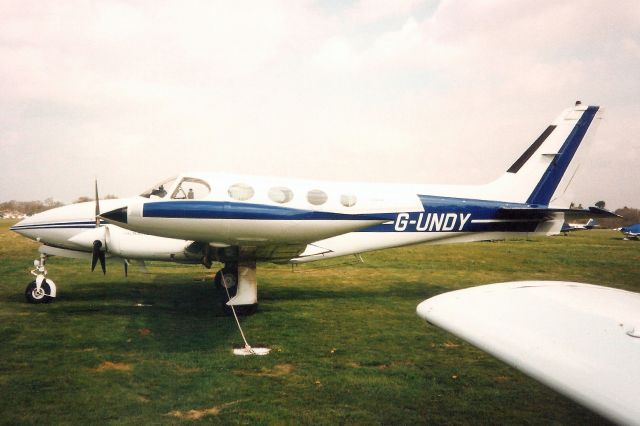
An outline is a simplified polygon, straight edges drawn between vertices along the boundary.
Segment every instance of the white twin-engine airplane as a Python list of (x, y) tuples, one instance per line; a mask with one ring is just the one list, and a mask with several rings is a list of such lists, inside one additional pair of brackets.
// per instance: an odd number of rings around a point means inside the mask
[[(209, 268), (214, 260), (226, 265), (216, 274), (216, 282), (234, 290), (228, 304), (252, 313), (257, 305), (256, 262), (299, 263), (419, 243), (453, 243), (555, 234), (560, 231), (567, 208), (549, 206), (566, 189), (577, 169), (577, 151), (600, 120), (600, 107), (577, 104), (567, 109), (550, 125), (498, 180), (485, 185), (463, 186), (343, 183), (203, 173), (186, 174), (164, 181), (138, 197), (101, 201), (102, 206), (86, 203), (62, 207), (32, 216), (13, 226), (12, 230), (43, 243), (41, 259), (35, 261), (38, 278), (26, 288), (26, 297), (31, 302), (49, 301), (56, 293), (55, 286), (45, 275), (44, 261), (48, 255), (93, 257), (93, 268), (99, 259), (104, 270), (104, 255), (126, 259), (160, 260), (203, 264)], [(611, 213), (595, 208), (577, 210), (589, 217)]]

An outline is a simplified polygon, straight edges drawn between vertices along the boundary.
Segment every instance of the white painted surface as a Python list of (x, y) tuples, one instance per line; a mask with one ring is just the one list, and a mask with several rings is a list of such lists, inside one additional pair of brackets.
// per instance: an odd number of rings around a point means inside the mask
[(640, 338), (634, 336), (640, 328), (640, 294), (606, 287), (579, 283), (542, 281), (524, 281), (487, 285), (445, 293), (431, 298), (418, 305), (417, 312), (422, 318), (452, 333), (615, 422), (626, 424), (640, 424), (640, 371), (637, 367), (640, 360)]

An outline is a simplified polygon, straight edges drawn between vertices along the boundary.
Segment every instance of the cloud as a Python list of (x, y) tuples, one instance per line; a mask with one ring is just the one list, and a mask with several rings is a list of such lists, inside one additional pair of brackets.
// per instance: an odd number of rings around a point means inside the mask
[[(94, 175), (114, 185), (109, 191), (125, 196), (183, 168), (336, 179), (469, 182), (491, 179), (504, 169), (559, 111), (577, 99), (609, 105), (610, 120), (601, 128), (601, 136), (623, 152), (637, 150), (639, 74), (640, 68), (640, 6), (629, 0), (610, 4), (598, 1), (541, 2), (445, 0), (437, 3), (412, 0), (399, 2), (361, 1), (324, 7), (313, 1), (293, 2), (273, 0), (261, 2), (72, 2), (68, 3), (4, 2), (0, 7), (0, 145), (4, 183), (0, 181), (0, 198), (43, 198), (51, 195), (68, 200), (88, 192)], [(626, 154), (596, 170), (602, 184), (585, 177), (582, 197), (604, 198), (616, 180), (605, 178), (621, 169), (638, 174)], [(617, 200), (640, 198), (637, 189), (629, 188)], [(608, 133), (624, 126), (622, 138)], [(44, 185), (55, 175), (57, 186)], [(10, 182), (23, 181), (18, 192)], [(596, 156), (609, 148), (595, 148)]]
[(345, 19), (360, 25), (382, 21), (387, 21), (392, 19), (405, 17), (415, 11), (424, 2), (420, 0), (399, 0), (392, 2), (381, 0), (360, 0), (347, 9), (345, 13)]

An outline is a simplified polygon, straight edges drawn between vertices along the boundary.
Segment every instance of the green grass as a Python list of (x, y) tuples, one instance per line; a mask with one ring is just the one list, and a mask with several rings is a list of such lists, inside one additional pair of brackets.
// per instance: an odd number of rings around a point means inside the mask
[(412, 247), (365, 254), (365, 264), (352, 263), (352, 257), (296, 267), (262, 265), (258, 266), (260, 312), (241, 321), (250, 343), (266, 343), (274, 349), (269, 357), (233, 357), (231, 347), (242, 342), (233, 320), (223, 315), (218, 295), (211, 284), (212, 272), (200, 267), (152, 263), (146, 275), (133, 266), (126, 280), (120, 264), (108, 263), (108, 274), (90, 273), (87, 261), (51, 258), (48, 275), (58, 284), (59, 298), (50, 305), (27, 305), (22, 292), (30, 278), (29, 268), (37, 253), (37, 244), (8, 231), (9, 221), (0, 222), (0, 424), (165, 424), (188, 423), (185, 415), (202, 416), (199, 423), (242, 424), (474, 424), (493, 423), (524, 424), (595, 424), (604, 420), (469, 345), (419, 319), (414, 312), (418, 302), (442, 292), (486, 283), (525, 279), (553, 279), (589, 282), (640, 291), (640, 243), (622, 240), (618, 232), (597, 230), (573, 233), (569, 236), (504, 242)]

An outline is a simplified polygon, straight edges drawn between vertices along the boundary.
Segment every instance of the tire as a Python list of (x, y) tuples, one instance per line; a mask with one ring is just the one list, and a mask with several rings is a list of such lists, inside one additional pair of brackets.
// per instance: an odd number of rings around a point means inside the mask
[[(217, 272), (215, 276), (214, 281), (215, 286), (221, 293), (225, 301), (227, 300), (227, 293), (224, 285), (226, 282), (226, 286), (229, 292), (229, 296), (233, 297), (236, 295), (238, 287), (237, 284), (237, 268), (229, 268), (225, 267)], [(222, 275), (224, 272), (224, 280), (223, 282)]]
[(50, 303), (53, 298), (47, 294), (51, 294), (51, 287), (45, 279), (41, 285), (40, 290), (38, 292), (36, 281), (30, 282), (25, 289), (25, 296), (28, 303), (35, 304), (39, 304)]

